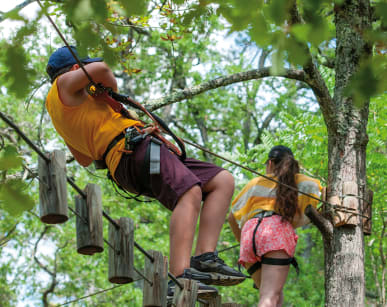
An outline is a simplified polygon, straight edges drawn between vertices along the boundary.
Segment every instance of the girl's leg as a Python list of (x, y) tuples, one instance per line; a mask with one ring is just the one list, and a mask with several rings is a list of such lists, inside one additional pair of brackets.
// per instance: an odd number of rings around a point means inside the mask
[[(261, 269), (259, 269), (251, 275), (251, 277), (253, 280), (258, 290), (260, 288), (261, 280)], [(253, 264), (251, 263), (245, 263), (244, 265), (246, 269), (246, 270), (250, 268)]]
[[(289, 269), (289, 265), (274, 265), (262, 264), (261, 274), (260, 293), (260, 299), (257, 307), (274, 307), (281, 306), (283, 299), (283, 295), (282, 291), (288, 275)], [(288, 254), (281, 250), (277, 251), (272, 251), (265, 254), (264, 257), (269, 258), (274, 258), (285, 259), (290, 258)]]

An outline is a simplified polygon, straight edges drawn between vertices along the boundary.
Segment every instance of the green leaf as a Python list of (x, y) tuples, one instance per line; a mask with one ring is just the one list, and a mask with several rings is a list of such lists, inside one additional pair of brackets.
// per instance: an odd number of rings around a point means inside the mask
[(288, 55), (288, 59), (291, 63), (296, 64), (303, 66), (307, 61), (308, 59), (308, 55), (307, 51), (304, 46), (304, 44), (300, 43), (294, 39), (288, 38), (285, 43), (285, 48), (286, 50)]
[(148, 4), (148, 0), (118, 0), (118, 1), (124, 8), (128, 17), (130, 17), (134, 15), (142, 15), (146, 13), (147, 6)]
[(387, 61), (383, 55), (380, 55), (373, 58), (363, 62), (360, 67), (356, 74), (354, 74), (348, 86), (345, 90), (345, 94), (352, 97), (355, 103), (358, 107), (362, 107), (365, 101), (369, 100), (373, 96), (381, 94), (387, 90), (387, 86), (385, 81), (387, 78)]
[(2, 150), (2, 154), (0, 158), (0, 170), (4, 171), (5, 170), (13, 169), (14, 168), (18, 168), (22, 166), (22, 162), (23, 160), (19, 155), (16, 148), (14, 146), (8, 145)]
[(81, 55), (82, 53), (86, 54), (87, 47), (88, 48), (93, 48), (98, 47), (100, 43), (100, 39), (99, 35), (95, 32), (93, 30), (90, 24), (85, 22), (86, 23), (82, 23), (82, 25), (78, 27), (74, 35), (78, 43), (78, 48)]
[(273, 0), (269, 2), (269, 5), (265, 11), (267, 11), (269, 16), (271, 17), (275, 24), (280, 25), (282, 25), (286, 19), (288, 15), (289, 8), (292, 3), (292, 1), (284, 0)]
[(27, 21), (24, 17), (19, 14), (20, 9), (18, 8), (16, 8), (12, 10), (3, 14), (2, 17), (3, 20), (8, 19), (14, 20), (27, 22)]
[(251, 26), (249, 30), (249, 34), (253, 41), (255, 41), (259, 46), (264, 47), (269, 45), (270, 43), (270, 34), (268, 33), (268, 29), (269, 27), (263, 15), (260, 12), (254, 19), (251, 24)]
[(16, 179), (18, 180), (9, 180), (2, 184), (0, 188), (0, 203), (1, 207), (12, 215), (19, 215), (23, 212), (32, 209), (34, 205), (34, 203), (30, 196), (24, 193), (23, 190), (27, 187), (23, 181)]
[(311, 28), (312, 26), (308, 24), (296, 24), (291, 27), (291, 32), (299, 41), (306, 42), (308, 41), (309, 33), (311, 32)]
[(374, 5), (375, 11), (375, 15), (380, 18), (381, 22), (383, 25), (387, 25), (387, 3), (385, 2), (379, 2), (381, 3), (377, 3)]
[(103, 46), (104, 60), (108, 65), (113, 66), (118, 61), (118, 57), (116, 53), (115, 54), (114, 49), (110, 48), (108, 45), (104, 44)]
[(271, 72), (273, 75), (277, 75), (283, 72), (284, 62), (284, 51), (279, 49), (277, 51), (273, 52), (272, 57), (272, 65)]
[(100, 22), (103, 23), (105, 22), (108, 16), (108, 9), (105, 0), (92, 0), (90, 4), (91, 4), (91, 7), (94, 13), (94, 19), (95, 19)]
[(25, 97), (29, 93), (33, 78), (35, 77), (35, 73), (32, 69), (28, 68), (28, 61), (27, 56), (24, 49), (21, 45), (15, 44), (4, 44), (2, 47), (2, 60), (4, 64), (8, 69), (4, 74), (4, 79), (8, 84), (8, 88), (16, 97), (21, 98)]

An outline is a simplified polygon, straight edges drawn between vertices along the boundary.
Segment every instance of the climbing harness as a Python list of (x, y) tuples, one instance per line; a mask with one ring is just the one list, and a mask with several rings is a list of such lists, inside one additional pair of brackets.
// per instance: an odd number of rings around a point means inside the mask
[[(291, 257), (286, 259), (270, 258), (262, 256), (260, 261), (255, 262), (252, 266), (247, 269), (248, 272), (250, 276), (254, 274), (255, 272), (261, 268), (262, 264), (277, 265), (287, 265), (292, 264), (295, 268), (298, 276), (299, 272), (299, 267), (297, 262), (295, 258)], [(258, 221), (256, 226), (253, 232), (252, 242), (253, 252), (254, 250), (254, 255), (257, 255), (257, 250), (255, 240), (255, 238), (257, 230), (261, 223), (264, 217), (265, 218), (270, 217), (274, 215), (279, 215), (273, 211), (262, 211), (251, 217), (254, 218), (258, 218)]]
[[(142, 105), (126, 96), (115, 93), (111, 88), (107, 88), (102, 85), (91, 82), (86, 89), (90, 96), (104, 99), (114, 111), (122, 115), (127, 118), (133, 119), (129, 112), (119, 101), (123, 102), (127, 102), (133, 107), (142, 111), (151, 119), (153, 123), (148, 125), (141, 121), (141, 125), (134, 125), (125, 129), (125, 131), (116, 136), (108, 145), (103, 155), (101, 160), (95, 161), (95, 165), (97, 169), (106, 169), (107, 167), (105, 159), (112, 148), (121, 140), (125, 137), (125, 146), (123, 152), (126, 154), (131, 154), (139, 143), (149, 136), (150, 141), (145, 154), (142, 167), (142, 175), (139, 179), (143, 188), (150, 188), (150, 176), (160, 174), (160, 145), (165, 144), (169, 150), (178, 156), (182, 160), (186, 159), (186, 155), (184, 143), (171, 131), (163, 120), (148, 110)], [(180, 149), (164, 137), (161, 133), (168, 133), (176, 142)], [(109, 171), (107, 177), (114, 182), (121, 190), (126, 191), (120, 185), (115, 182)], [(143, 191), (138, 191), (138, 194), (131, 198), (137, 200)]]
[[(152, 120), (152, 124), (143, 127), (134, 126), (139, 134), (143, 135), (143, 140), (148, 134), (158, 139), (163, 143), (175, 154), (182, 160), (185, 160), (186, 156), (185, 147), (183, 141), (179, 138), (171, 131), (166, 123), (159, 117), (148, 110), (142, 105), (129, 97), (114, 92), (111, 88), (107, 88), (102, 85), (91, 82), (86, 89), (91, 96), (101, 98), (105, 100), (115, 112), (119, 113), (127, 118), (133, 119), (128, 110), (120, 102), (128, 103), (130, 106), (143, 112)], [(129, 134), (125, 134), (126, 141), (125, 144), (129, 144), (132, 139), (132, 145), (139, 142), (140, 138), (135, 142), (133, 137)], [(163, 133), (170, 135), (175, 141), (178, 144), (179, 148), (163, 136)], [(128, 151), (132, 150), (128, 148), (124, 148)], [(129, 141), (127, 138), (129, 135)]]

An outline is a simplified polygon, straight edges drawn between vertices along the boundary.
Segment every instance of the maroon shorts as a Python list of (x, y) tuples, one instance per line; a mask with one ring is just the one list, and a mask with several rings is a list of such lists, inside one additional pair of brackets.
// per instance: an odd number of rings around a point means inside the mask
[[(133, 193), (140, 193), (147, 196), (155, 198), (160, 202), (168, 209), (172, 211), (175, 207), (178, 200), (184, 193), (196, 184), (201, 187), (216, 175), (224, 169), (213, 164), (204, 162), (190, 158), (186, 158), (182, 163), (176, 155), (171, 153), (163, 143), (160, 149), (160, 174), (154, 175), (148, 175), (149, 180), (148, 184), (144, 184), (144, 173), (146, 169), (149, 173), (149, 167), (144, 168), (143, 162), (150, 139), (149, 137), (137, 145), (132, 154), (123, 154), (119, 164), (115, 172), (115, 177), (120, 186), (126, 190)], [(203, 199), (207, 196), (203, 192)]]

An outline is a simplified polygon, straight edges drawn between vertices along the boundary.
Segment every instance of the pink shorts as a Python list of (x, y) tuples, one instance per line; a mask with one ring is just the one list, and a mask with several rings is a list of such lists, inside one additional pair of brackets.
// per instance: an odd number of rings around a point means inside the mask
[(296, 246), (298, 238), (291, 224), (287, 221), (281, 221), (282, 217), (278, 215), (272, 215), (274, 216), (263, 218), (256, 232), (255, 240), (257, 251), (257, 255), (254, 255), (252, 239), (254, 230), (258, 222), (258, 218), (254, 218), (247, 221), (242, 228), (241, 235), (240, 254), (239, 263), (243, 265), (246, 263), (254, 263), (261, 260), (261, 256), (271, 251), (284, 250), (290, 257), (294, 256)]

